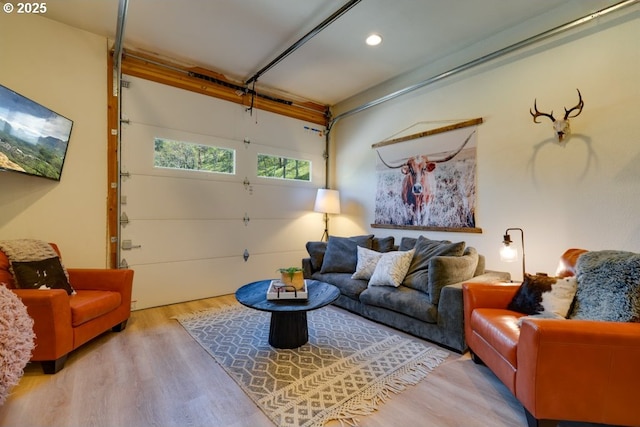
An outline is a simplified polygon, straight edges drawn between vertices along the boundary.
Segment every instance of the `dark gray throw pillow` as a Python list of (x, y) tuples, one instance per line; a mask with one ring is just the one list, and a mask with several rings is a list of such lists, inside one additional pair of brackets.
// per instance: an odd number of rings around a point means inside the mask
[(429, 261), (436, 256), (462, 256), (464, 252), (466, 243), (463, 241), (455, 243), (445, 242), (430, 239), (420, 236), (417, 240), (414, 247), (416, 251), (406, 276), (402, 284), (406, 286), (423, 292), (428, 293), (428, 271)]
[(357, 261), (357, 247), (360, 246), (371, 250), (371, 244), (373, 235), (367, 235), (363, 236), (345, 237), (329, 236), (329, 237), (320, 272), (323, 273), (351, 273), (355, 272)]
[(390, 236), (386, 237), (374, 237), (372, 240), (372, 244), (371, 249), (381, 253), (388, 252), (394, 250), (395, 240), (394, 236)]
[(53, 289), (63, 289), (70, 295), (74, 292), (67, 279), (58, 256), (50, 258), (38, 261), (21, 261), (12, 262), (11, 265), (14, 272), (17, 287), (23, 289), (38, 289), (43, 286)]
[(479, 256), (476, 249), (472, 247), (467, 247), (462, 256), (437, 256), (433, 257), (429, 260), (428, 273), (429, 278), (428, 281), (429, 285), (428, 292), (430, 300), (432, 304), (438, 304), (442, 289), (446, 286), (471, 279), (477, 267)]
[(326, 252), (327, 242), (321, 241), (310, 241), (306, 243), (306, 248), (308, 253), (310, 257), (311, 264), (313, 271), (318, 271), (321, 269), (325, 253)]

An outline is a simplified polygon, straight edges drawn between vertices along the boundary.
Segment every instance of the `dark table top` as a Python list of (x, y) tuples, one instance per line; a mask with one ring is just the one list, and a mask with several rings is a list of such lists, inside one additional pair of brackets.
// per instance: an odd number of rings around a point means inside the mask
[(245, 285), (238, 289), (235, 294), (237, 300), (242, 304), (248, 307), (262, 311), (275, 312), (309, 311), (323, 307), (335, 301), (340, 295), (338, 288), (330, 284), (319, 281), (307, 279), (308, 300), (266, 300), (266, 294), (272, 279), (254, 282)]

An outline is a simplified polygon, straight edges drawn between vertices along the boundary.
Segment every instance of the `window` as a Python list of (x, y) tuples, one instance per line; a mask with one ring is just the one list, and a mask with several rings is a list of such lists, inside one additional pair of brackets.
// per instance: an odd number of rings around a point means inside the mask
[(307, 181), (311, 182), (311, 162), (307, 160), (302, 160), (268, 155), (264, 154), (258, 154), (257, 177), (277, 178), (289, 180)]
[(214, 173), (235, 174), (235, 150), (227, 148), (216, 147), (186, 142), (169, 140), (161, 138), (155, 138), (154, 159), (154, 166), (161, 168), (181, 169), (210, 172)]

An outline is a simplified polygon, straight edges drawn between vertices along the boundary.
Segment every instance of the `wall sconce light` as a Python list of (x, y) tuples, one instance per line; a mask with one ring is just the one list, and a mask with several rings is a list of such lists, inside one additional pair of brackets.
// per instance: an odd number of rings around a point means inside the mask
[(522, 253), (522, 279), (524, 282), (525, 276), (525, 256), (524, 235), (524, 231), (520, 228), (508, 228), (505, 232), (502, 244), (503, 244), (500, 250), (500, 257), (502, 261), (509, 262), (513, 262), (517, 261), (518, 257), (518, 251), (516, 247), (512, 246), (513, 243), (508, 232), (513, 231), (519, 231), (521, 235)]
[(319, 212), (324, 214), (325, 229), (320, 241), (325, 240), (325, 235), (328, 242), (329, 235), (328, 232), (328, 214), (340, 214), (340, 206), (339, 193), (337, 190), (323, 189), (318, 189), (316, 197), (314, 211)]

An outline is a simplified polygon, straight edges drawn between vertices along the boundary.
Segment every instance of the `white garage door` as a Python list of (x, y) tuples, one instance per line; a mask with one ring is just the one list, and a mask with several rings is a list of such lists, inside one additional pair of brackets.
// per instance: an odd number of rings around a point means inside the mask
[[(248, 112), (240, 105), (129, 76), (123, 76), (129, 87), (122, 90), (122, 134), (121, 263), (135, 270), (134, 298), (137, 309), (232, 293), (240, 286), (251, 281), (277, 276), (276, 269), (280, 267), (297, 266), (306, 254), (305, 243), (310, 240), (320, 240), (324, 227), (321, 214), (313, 212), (316, 189), (323, 186), (325, 167), (323, 155), (325, 140), (317, 125), (262, 111)], [(235, 168), (223, 173), (157, 166), (155, 140), (170, 141), (173, 147), (198, 146), (235, 156)], [(258, 157), (265, 155), (272, 159), (284, 159), (290, 164), (310, 165), (309, 178), (293, 179), (257, 176)], [(173, 154), (177, 159), (182, 153), (177, 148)]]

